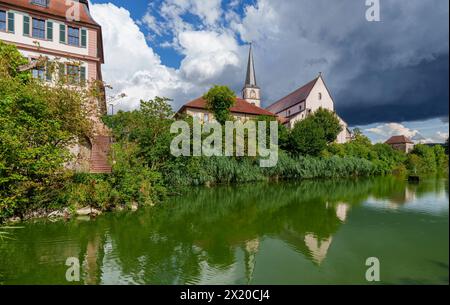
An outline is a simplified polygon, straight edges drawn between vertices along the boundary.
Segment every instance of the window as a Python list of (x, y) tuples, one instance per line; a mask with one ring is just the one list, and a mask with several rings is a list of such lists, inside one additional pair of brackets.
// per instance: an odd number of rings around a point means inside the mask
[(78, 28), (70, 27), (69, 25), (68, 30), (68, 44), (71, 45), (75, 46), (79, 46), (80, 34), (80, 32)]
[(67, 71), (68, 83), (71, 84), (75, 84), (79, 83), (80, 79), (80, 71), (79, 66), (73, 65), (69, 65), (68, 63), (67, 67)]
[(31, 3), (37, 5), (44, 6), (42, 7), (47, 7), (48, 5), (49, 0), (31, 0)]
[(34, 67), (36, 68), (32, 69), (32, 74), (33, 78), (35, 78), (43, 80), (45, 79), (45, 68), (43, 67)]
[(45, 21), (40, 19), (37, 19), (33, 18), (32, 25), (32, 35), (34, 38), (45, 39)]
[(203, 121), (205, 122), (209, 122), (209, 114), (205, 113), (204, 116)]
[(256, 99), (256, 92), (253, 90), (251, 90), (250, 95), (251, 100), (252, 99)]
[(322, 98), (322, 93), (319, 92), (318, 95), (319, 100), (323, 99)]
[(0, 30), (2, 31), (6, 31), (6, 12), (4, 11), (0, 11)]

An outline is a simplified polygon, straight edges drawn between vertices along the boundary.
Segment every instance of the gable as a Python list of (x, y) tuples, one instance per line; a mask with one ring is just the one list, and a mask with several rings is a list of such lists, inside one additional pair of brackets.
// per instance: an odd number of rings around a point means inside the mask
[(320, 108), (327, 109), (334, 112), (334, 102), (332, 97), (325, 83), (321, 77), (319, 77), (310, 91), (308, 96), (306, 99), (306, 108), (311, 110), (313, 112)]

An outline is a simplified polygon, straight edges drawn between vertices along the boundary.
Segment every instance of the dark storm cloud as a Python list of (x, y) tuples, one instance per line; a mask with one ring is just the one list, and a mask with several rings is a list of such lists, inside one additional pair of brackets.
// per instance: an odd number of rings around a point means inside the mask
[[(273, 1), (261, 0), (260, 2), (272, 6), (278, 17), (276, 24), (273, 18), (266, 23), (254, 17), (244, 19), (244, 28), (248, 28), (247, 39), (260, 36), (256, 41), (257, 65), (265, 98), (264, 104), (268, 105), (315, 77), (319, 71), (324, 72), (326, 82), (334, 97), (338, 113), (351, 125), (379, 122), (392, 122), (448, 117), (449, 82), (449, 52), (448, 39), (449, 5), (448, 1), (394, 0), (380, 0), (381, 8), (381, 22), (368, 22), (365, 18), (366, 7), (365, 1), (353, 0), (331, 1), (326, 0), (308, 1)], [(270, 29), (275, 23), (278, 31), (271, 35)], [(257, 26), (261, 29), (258, 33), (250, 31)], [(260, 18), (266, 18), (261, 13)]]
[(386, 71), (368, 71), (351, 79), (352, 86), (340, 91), (335, 98), (339, 102), (337, 106), (338, 113), (352, 125), (359, 124), (366, 124), (376, 122), (397, 122), (440, 118), (445, 114), (449, 114), (449, 90), (448, 86), (449, 80), (448, 70), (449, 62), (448, 55), (442, 55), (430, 61), (424, 61), (414, 66), (408, 67), (402, 67)]

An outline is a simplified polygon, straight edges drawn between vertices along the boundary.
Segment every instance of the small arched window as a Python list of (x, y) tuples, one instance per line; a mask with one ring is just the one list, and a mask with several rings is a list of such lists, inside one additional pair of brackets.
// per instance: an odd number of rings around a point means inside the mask
[(256, 92), (253, 90), (251, 90), (250, 95), (251, 100), (252, 99), (256, 99)]
[(318, 96), (319, 100), (323, 99), (322, 98), (322, 93), (320, 92), (319, 91)]

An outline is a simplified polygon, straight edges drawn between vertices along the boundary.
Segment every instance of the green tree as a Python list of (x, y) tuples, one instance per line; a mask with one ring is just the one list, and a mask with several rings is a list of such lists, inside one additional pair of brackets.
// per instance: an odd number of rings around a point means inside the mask
[[(411, 159), (415, 160), (413, 164), (415, 168), (409, 167), (410, 170), (414, 169), (420, 173), (432, 173), (436, 172), (437, 167), (436, 166), (436, 157), (435, 152), (433, 148), (426, 145), (421, 144), (417, 144), (409, 155), (410, 155), (409, 160), (411, 164)], [(418, 156), (416, 157), (413, 156)]]
[(236, 100), (235, 93), (231, 89), (226, 86), (222, 86), (214, 85), (203, 97), (206, 101), (208, 110), (212, 112), (215, 118), (219, 123), (223, 125), (227, 121), (232, 119), (230, 113), (230, 108), (235, 104)]
[(319, 108), (319, 109), (315, 111), (313, 115), (311, 116), (315, 123), (323, 129), (325, 137), (326, 143), (331, 143), (335, 141), (338, 135), (342, 130), (342, 126), (341, 126), (338, 118), (335, 113), (323, 108)]
[(173, 112), (169, 103), (170, 99), (157, 97), (155, 99), (147, 101), (141, 101), (140, 109), (129, 112), (119, 111), (115, 116), (105, 116), (104, 121), (113, 131), (116, 140), (124, 145), (129, 142), (138, 144), (135, 150), (136, 157), (141, 159), (151, 170), (161, 170), (166, 165), (166, 161), (173, 157), (170, 153), (170, 143), (174, 136), (170, 132), (170, 126), (173, 121)]
[(437, 145), (433, 147), (434, 152), (436, 161), (436, 166), (438, 171), (441, 171), (448, 167), (448, 157), (445, 152), (445, 150), (442, 146), (438, 145)]
[(288, 150), (295, 155), (305, 155), (318, 156), (327, 146), (327, 140), (324, 129), (311, 117), (305, 119), (296, 123), (291, 131), (289, 135), (289, 139)]
[(79, 90), (74, 90), (62, 85), (48, 86), (41, 81), (31, 78), (29, 72), (18, 72), (17, 68), (24, 63), (20, 54), (15, 47), (6, 46), (0, 41), (0, 99), (0, 219), (6, 217), (22, 213), (36, 204), (42, 207), (52, 204), (65, 180), (67, 174), (64, 168), (64, 164), (73, 158), (68, 149), (70, 145), (87, 140), (90, 136), (91, 124), (88, 118), (89, 114), (85, 101), (90, 92)]
[(294, 126), (289, 135), (288, 144), (287, 146), (289, 151), (294, 154), (304, 155), (319, 156), (323, 150), (327, 148), (327, 144), (335, 142), (337, 136), (342, 129), (339, 123), (339, 120), (333, 112), (325, 109), (319, 108), (315, 113), (303, 120), (297, 122)]

